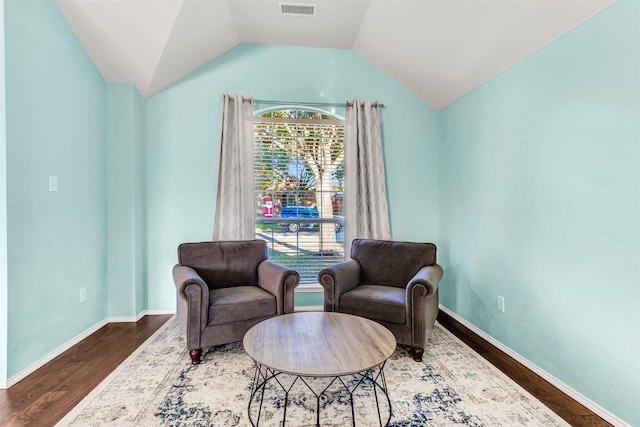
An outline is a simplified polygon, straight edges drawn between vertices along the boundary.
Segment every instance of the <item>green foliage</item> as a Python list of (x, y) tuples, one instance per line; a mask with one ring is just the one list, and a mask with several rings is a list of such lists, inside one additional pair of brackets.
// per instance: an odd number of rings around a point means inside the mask
[[(331, 180), (335, 191), (341, 191), (344, 183), (344, 128), (340, 121), (334, 117), (317, 111), (302, 109), (286, 109), (266, 112), (260, 116), (267, 118), (293, 119), (285, 122), (258, 122), (255, 126), (256, 154), (256, 188), (273, 191), (288, 189), (312, 189), (324, 180)], [(317, 120), (330, 121), (329, 123), (318, 123)], [(310, 124), (304, 121), (311, 120)]]
[[(333, 218), (335, 207), (331, 197), (333, 193), (343, 191), (344, 179), (344, 127), (341, 121), (327, 114), (305, 109), (286, 109), (266, 112), (261, 115), (265, 120), (257, 119), (254, 125), (255, 137), (256, 214), (262, 217), (265, 195), (270, 196), (274, 204), (274, 218), (278, 215), (279, 209), (288, 205), (317, 207), (321, 218)], [(338, 242), (333, 224), (321, 224), (314, 229), (317, 236), (311, 236), (316, 243), (305, 245), (295, 240), (287, 241), (287, 230), (281, 225), (274, 223), (257, 223), (256, 228), (259, 234), (270, 234), (274, 242), (281, 239), (277, 246), (280, 250), (271, 249), (269, 257), (275, 261), (295, 269), (300, 273), (302, 282), (316, 281), (317, 272), (328, 265), (334, 264), (343, 259), (344, 244)]]

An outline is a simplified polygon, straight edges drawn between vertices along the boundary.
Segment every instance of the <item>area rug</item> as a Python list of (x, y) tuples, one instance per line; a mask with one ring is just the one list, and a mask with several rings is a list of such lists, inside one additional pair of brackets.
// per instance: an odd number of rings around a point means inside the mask
[[(191, 365), (175, 316), (139, 348), (61, 421), (57, 426), (251, 426), (247, 412), (254, 370), (253, 362), (244, 351), (240, 342), (205, 349), (201, 365)], [(407, 348), (398, 347), (384, 368), (391, 404), (390, 427), (430, 426), (568, 426), (563, 420), (437, 323), (433, 335), (427, 346), (421, 363), (414, 362)], [(285, 427), (315, 426), (315, 397), (302, 389), (293, 388), (291, 392)], [(352, 426), (351, 408), (337, 392), (321, 403), (321, 426)], [(277, 390), (267, 389), (259, 426), (282, 426), (282, 398), (277, 396)], [(375, 402), (371, 399), (354, 400), (356, 426), (379, 426)]]

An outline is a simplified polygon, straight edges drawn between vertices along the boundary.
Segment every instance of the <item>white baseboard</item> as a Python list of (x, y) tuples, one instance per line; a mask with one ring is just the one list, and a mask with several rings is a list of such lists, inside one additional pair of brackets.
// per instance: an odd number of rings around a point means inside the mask
[(136, 322), (146, 315), (155, 315), (174, 314), (176, 310), (145, 310), (134, 316), (121, 316), (109, 317), (97, 323), (88, 329), (30, 365), (17, 374), (6, 380), (0, 380), (0, 389), (6, 389), (14, 385), (38, 369), (92, 334), (109, 323)]
[(631, 427), (630, 425), (599, 405), (583, 395), (546, 371), (486, 333), (468, 321), (444, 306), (438, 305), (441, 310), (454, 319), (462, 324), (476, 334), (520, 363), (547, 381), (567, 395), (587, 408), (611, 424), (618, 427)]
[(176, 310), (174, 309), (170, 310), (168, 309), (166, 310), (145, 310), (140, 317), (142, 317), (145, 315), (161, 315), (172, 314), (176, 314)]
[(147, 315), (156, 315), (175, 314), (175, 310), (145, 310), (134, 316), (121, 316), (109, 317), (106, 319), (107, 323), (114, 323), (133, 322), (137, 322), (143, 317)]
[(101, 328), (108, 323), (107, 318), (97, 323), (80, 334), (41, 358), (10, 378), (5, 381), (7, 382), (0, 383), (0, 389), (5, 389), (14, 385), (41, 367), (69, 349)]
[(106, 319), (107, 323), (122, 323), (137, 322), (141, 317), (142, 319), (143, 315), (142, 313), (136, 316), (117, 316), (109, 317)]
[(294, 310), (296, 312), (320, 312), (324, 311), (324, 307), (320, 305), (316, 306), (296, 306)]
[(324, 292), (324, 289), (320, 284), (316, 283), (304, 283), (306, 284), (301, 284), (296, 288), (295, 289), (295, 293), (303, 293), (310, 292), (315, 293)]

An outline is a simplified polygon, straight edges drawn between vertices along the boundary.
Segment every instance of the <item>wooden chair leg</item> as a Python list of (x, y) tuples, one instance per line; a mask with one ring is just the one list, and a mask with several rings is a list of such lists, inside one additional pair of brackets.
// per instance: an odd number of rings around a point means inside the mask
[(412, 347), (412, 353), (413, 359), (417, 362), (421, 362), (424, 351), (424, 348)]
[(200, 362), (202, 351), (201, 349), (194, 349), (189, 352), (192, 362), (193, 365), (199, 364)]

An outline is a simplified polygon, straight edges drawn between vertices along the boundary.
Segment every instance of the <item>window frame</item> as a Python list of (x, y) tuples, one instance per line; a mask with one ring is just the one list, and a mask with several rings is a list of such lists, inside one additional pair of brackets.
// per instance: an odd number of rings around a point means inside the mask
[[(256, 160), (256, 156), (258, 139), (256, 138), (257, 132), (256, 124), (261, 123), (272, 123), (276, 124), (280, 123), (312, 125), (325, 126), (323, 125), (337, 126), (341, 127), (340, 137), (342, 144), (342, 160), (341, 164), (344, 169), (344, 146), (346, 139), (344, 134), (345, 128), (345, 120), (337, 114), (309, 107), (299, 106), (294, 107), (288, 106), (278, 106), (253, 112), (253, 119), (254, 143), (254, 163)], [(333, 210), (333, 203), (332, 206), (332, 218), (323, 217), (320, 215), (316, 218), (288, 218), (288, 221), (298, 223), (302, 226), (305, 224), (317, 224), (319, 233), (323, 223), (337, 223), (336, 234), (340, 228), (344, 234), (344, 216), (337, 220)], [(331, 119), (326, 119), (287, 117), (261, 117), (262, 114), (280, 111), (288, 111), (293, 110), (316, 113), (322, 116), (334, 117)], [(317, 282), (317, 275), (312, 281), (301, 281), (298, 290), (304, 292), (317, 292), (323, 289)], [(272, 218), (261, 217), (257, 209), (255, 219), (257, 228), (259, 224), (274, 224), (283, 223), (282, 218), (279, 218), (274, 209)], [(344, 243), (344, 239), (340, 240), (342, 254), (339, 259), (322, 267), (334, 264), (343, 261), (345, 252)], [(254, 195), (257, 205), (259, 202), (258, 192), (259, 190), (258, 185), (254, 184)], [(253, 165), (254, 179), (258, 179), (256, 164)], [(317, 198), (318, 190), (314, 188), (314, 193), (316, 193), (316, 204), (320, 204)], [(341, 183), (342, 190), (340, 190), (344, 196), (344, 180)], [(297, 250), (296, 257), (299, 257), (299, 252), (300, 248), (296, 246)], [(272, 200), (275, 200), (275, 193), (272, 193)], [(259, 238), (257, 232), (255, 238)], [(269, 248), (270, 252), (275, 249)], [(300, 230), (295, 231), (296, 235)], [(274, 230), (271, 231), (273, 236)]]

